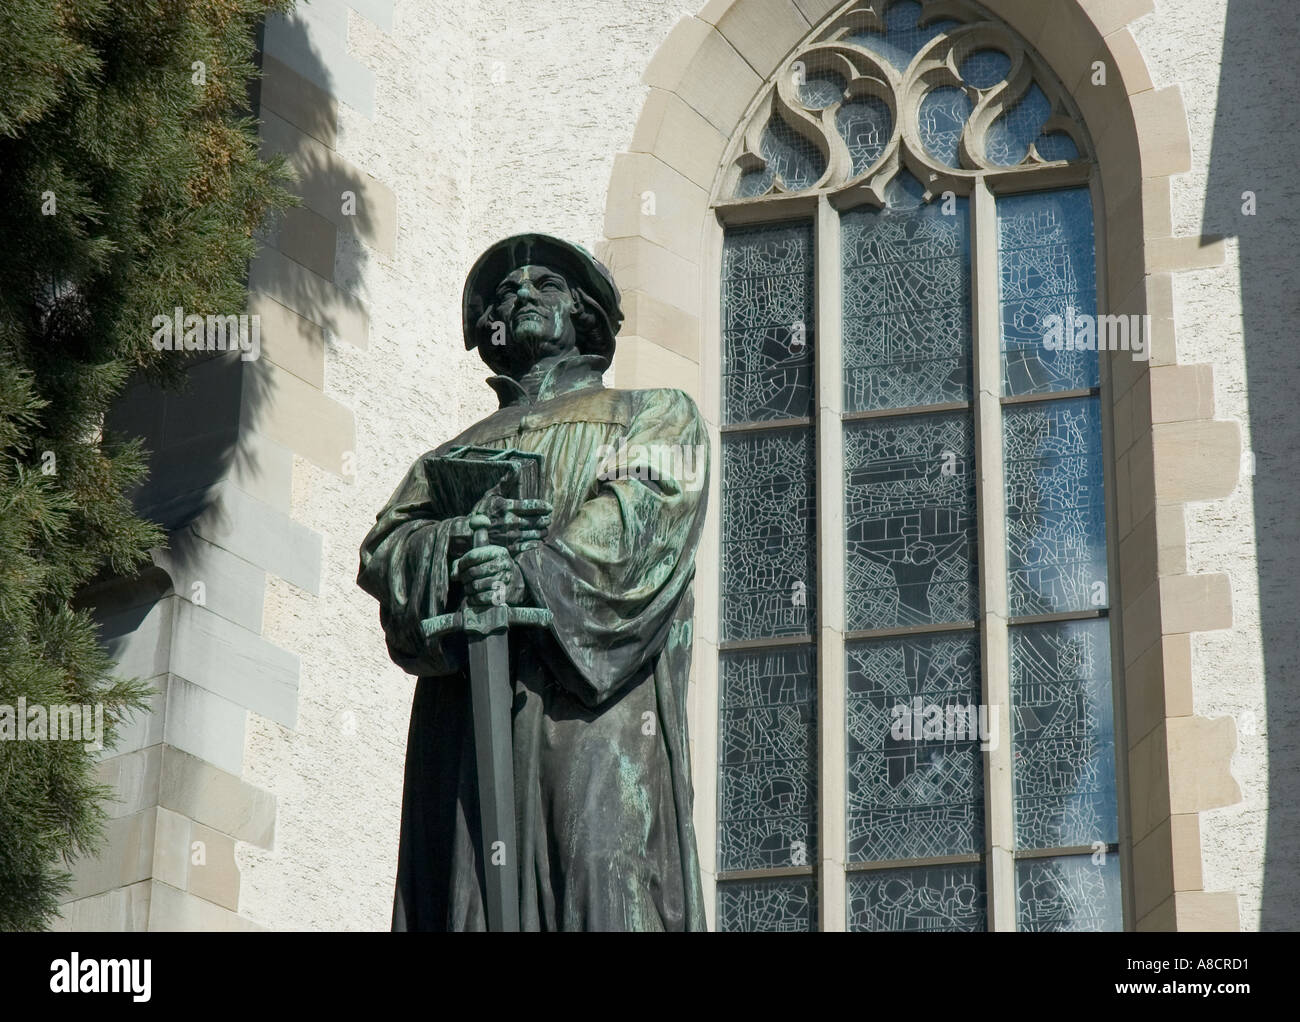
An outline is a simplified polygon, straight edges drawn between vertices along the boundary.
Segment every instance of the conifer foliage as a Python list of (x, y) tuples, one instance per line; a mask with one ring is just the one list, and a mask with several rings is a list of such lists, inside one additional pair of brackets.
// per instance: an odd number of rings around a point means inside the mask
[(69, 885), (68, 864), (94, 850), (103, 830), (105, 789), (95, 782), (95, 754), (80, 741), (16, 739), (3, 707), (102, 704), (106, 745), (148, 693), (140, 682), (117, 678), (88, 613), (77, 606), (77, 596), (96, 576), (133, 573), (165, 536), (133, 513), (128, 494), (144, 475), (144, 453), (132, 438), (103, 435), (104, 412), (133, 373), (171, 384), (183, 378), (174, 352), (157, 352), (150, 342), (152, 317), (178, 306), (204, 314), (240, 313), (246, 308), (246, 266), (255, 249), (253, 233), (269, 213), (288, 204), (283, 162), (259, 160), (247, 93), (259, 19), (289, 0), (3, 0), (0, 14), (0, 738), (0, 930), (46, 928)]

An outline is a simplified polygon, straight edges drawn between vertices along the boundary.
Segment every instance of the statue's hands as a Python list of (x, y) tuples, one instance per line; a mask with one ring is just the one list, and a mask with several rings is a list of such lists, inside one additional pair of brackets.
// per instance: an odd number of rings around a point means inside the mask
[[(467, 601), (471, 606), (484, 607), (495, 605), (518, 605), (524, 596), (526, 589), (522, 574), (507, 549), (501, 545), (490, 544), (469, 549), (452, 565), (452, 575), (461, 583)], [(471, 524), (481, 516), (469, 516)], [(476, 528), (487, 527), (475, 523)]]
[(482, 512), (488, 519), (487, 527), (490, 544), (507, 548), (512, 558), (540, 544), (546, 537), (553, 513), (553, 506), (548, 502), (540, 499), (514, 500), (501, 497), (492, 497)]

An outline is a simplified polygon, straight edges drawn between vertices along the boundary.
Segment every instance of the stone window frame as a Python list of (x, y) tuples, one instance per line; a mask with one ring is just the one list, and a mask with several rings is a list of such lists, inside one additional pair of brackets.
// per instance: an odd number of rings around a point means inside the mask
[[(1214, 419), (1212, 366), (1177, 363), (1172, 274), (1223, 263), (1219, 239), (1172, 236), (1170, 177), (1191, 170), (1191, 146), (1179, 87), (1155, 89), (1129, 25), (1153, 10), (1153, 0), (981, 0), (981, 5), (1030, 45), (1072, 98), (1093, 140), (1098, 168), (1097, 232), (1100, 311), (1151, 316), (1150, 361), (1134, 361), (1121, 351), (1109, 359), (1110, 497), (1116, 529), (1108, 537), (1123, 663), (1112, 679), (1124, 709), (1116, 738), (1120, 750), (1121, 861), (1125, 864), (1126, 926), (1137, 930), (1239, 929), (1236, 892), (1203, 890), (1198, 812), (1233, 803), (1241, 797), (1228, 767), (1236, 743), (1233, 722), (1197, 717), (1192, 708), (1191, 634), (1232, 626), (1232, 597), (1227, 575), (1188, 575), (1184, 503), (1223, 499), (1236, 487), (1242, 454), (1238, 423)], [(710, 0), (697, 15), (681, 18), (649, 63), (642, 81), (650, 89), (628, 151), (617, 155), (609, 186), (602, 253), (623, 286), (627, 315), (615, 371), (616, 386), (681, 386), (699, 403), (717, 453), (721, 418), (719, 291), (722, 229), (712, 197), (729, 149), (773, 74), (825, 23), (853, 5), (842, 0)], [(698, 557), (696, 643), (690, 701), (697, 830), (710, 919), (715, 907), (718, 618), (719, 476), (711, 479), (710, 516)], [(819, 830), (819, 872), (828, 877), (842, 871), (843, 835)], [(825, 882), (819, 884), (821, 929), (844, 927), (843, 895)], [(816, 411), (820, 435), (833, 435), (840, 419), (821, 393)], [(843, 750), (822, 748), (820, 763), (841, 763)], [(1106, 84), (1093, 84), (1095, 60), (1106, 67)], [(822, 788), (823, 807), (834, 791)]]

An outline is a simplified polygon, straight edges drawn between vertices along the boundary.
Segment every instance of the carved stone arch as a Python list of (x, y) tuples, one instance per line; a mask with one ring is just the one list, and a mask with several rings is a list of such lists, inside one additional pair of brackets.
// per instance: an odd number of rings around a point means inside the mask
[[(1101, 178), (1096, 238), (1106, 287), (1103, 313), (1151, 316), (1150, 361), (1111, 352), (1110, 408), (1113, 425), (1114, 499), (1117, 503), (1119, 599), (1112, 612), (1122, 619), (1124, 670), (1115, 680), (1127, 707), (1128, 842), (1122, 850), (1131, 865), (1131, 917), (1137, 929), (1239, 929), (1237, 893), (1203, 890), (1199, 813), (1241, 799), (1228, 765), (1236, 742), (1233, 722), (1196, 717), (1192, 703), (1191, 634), (1232, 626), (1232, 594), (1227, 575), (1189, 575), (1184, 504), (1227, 497), (1237, 486), (1242, 446), (1237, 422), (1214, 419), (1212, 366), (1179, 364), (1174, 326), (1173, 274), (1222, 263), (1223, 244), (1215, 239), (1173, 236), (1170, 179), (1191, 169), (1191, 146), (1180, 88), (1155, 89), (1129, 25), (1153, 11), (1153, 0), (978, 0), (981, 7), (1023, 39), (1061, 84), (1086, 125)], [(681, 18), (650, 61), (642, 80), (650, 89), (628, 151), (617, 155), (608, 191), (602, 254), (621, 283), (627, 313), (614, 375), (617, 386), (678, 386), (695, 396), (716, 444), (720, 419), (718, 297), (721, 236), (715, 200), (735, 139), (783, 65), (833, 20), (866, 0), (710, 0), (697, 15)], [(695, 675), (690, 704), (701, 864), (712, 905), (716, 743), (717, 598), (718, 478), (714, 472), (710, 523), (698, 561)]]

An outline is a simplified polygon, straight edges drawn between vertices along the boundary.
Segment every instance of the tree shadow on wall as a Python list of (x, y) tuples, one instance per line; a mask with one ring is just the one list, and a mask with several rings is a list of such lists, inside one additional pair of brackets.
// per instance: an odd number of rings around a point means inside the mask
[[(259, 120), (262, 156), (285, 152), (296, 179), (288, 187), (302, 203), (262, 227), (259, 251), (248, 271), (249, 313), (259, 312), (261, 357), (244, 361), (238, 352), (189, 356), (184, 389), (178, 393), (138, 380), (128, 387), (106, 420), (108, 431), (142, 438), (149, 453), (149, 479), (132, 497), (138, 513), (164, 527), (168, 535), (166, 566), (183, 596), (187, 580), (202, 575), (205, 535), (219, 535), (248, 524), (233, 521), (221, 497), (228, 484), (256, 494), (262, 479), (291, 470), (292, 453), (259, 439), (278, 432), (271, 413), (290, 389), (322, 388), (326, 349), (344, 339), (364, 343), (365, 338), (347, 336), (357, 325), (361, 303), (336, 282), (359, 282), (368, 256), (357, 239), (338, 236), (351, 229), (364, 241), (374, 241), (375, 229), (362, 202), (364, 176), (335, 157), (331, 149), (335, 119), (330, 70), (311, 41), (306, 22), (295, 15), (276, 15), (274, 53), (291, 54), (292, 68), (263, 52), (268, 24), (258, 29), (256, 61), (264, 76), (249, 83), (249, 110)], [(110, 612), (115, 601), (111, 582), (89, 601)], [(357, 195), (355, 216), (342, 216), (346, 191)], [(268, 449), (280, 464), (264, 465)], [(192, 310), (200, 314), (230, 310)], [(310, 432), (310, 422), (296, 425)]]

